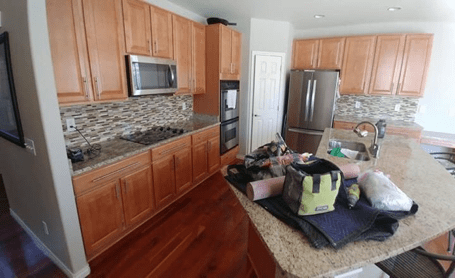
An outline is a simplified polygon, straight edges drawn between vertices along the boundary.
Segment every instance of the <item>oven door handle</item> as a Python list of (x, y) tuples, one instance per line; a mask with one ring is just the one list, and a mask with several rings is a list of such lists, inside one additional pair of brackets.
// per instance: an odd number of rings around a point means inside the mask
[(169, 80), (169, 83), (170, 87), (173, 87), (175, 80), (175, 76), (173, 71), (171, 65), (168, 65), (170, 74), (169, 76), (172, 78)]

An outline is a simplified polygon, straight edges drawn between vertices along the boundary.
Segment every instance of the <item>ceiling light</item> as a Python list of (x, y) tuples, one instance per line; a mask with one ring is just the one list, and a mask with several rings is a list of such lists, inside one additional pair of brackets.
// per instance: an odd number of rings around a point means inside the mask
[(324, 15), (314, 15), (314, 18), (318, 19), (323, 18), (326, 16)]
[(397, 11), (401, 10), (401, 7), (390, 7), (389, 6), (388, 11)]

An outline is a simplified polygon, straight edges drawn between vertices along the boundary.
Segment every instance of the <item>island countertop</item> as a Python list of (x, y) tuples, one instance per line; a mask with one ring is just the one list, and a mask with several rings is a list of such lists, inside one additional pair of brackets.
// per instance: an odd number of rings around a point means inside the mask
[[(386, 136), (381, 143), (380, 158), (358, 163), (362, 171), (370, 168), (379, 169), (390, 175), (390, 179), (403, 191), (419, 205), (419, 211), (415, 214), (399, 221), (399, 228), (395, 234), (384, 242), (374, 241), (361, 241), (351, 243), (338, 250), (328, 247), (317, 249), (311, 246), (307, 239), (301, 232), (290, 227), (270, 214), (257, 204), (251, 201), (239, 191), (231, 186), (275, 260), (277, 265), (276, 277), (329, 277), (379, 261), (414, 248), (450, 230), (455, 228), (455, 220), (453, 196), (455, 196), (455, 179), (414, 141), (400, 136)], [(344, 158), (333, 157), (327, 154), (329, 140), (334, 138), (344, 140), (363, 142), (369, 148), (373, 136), (369, 135), (365, 138), (359, 138), (351, 131), (332, 129), (325, 129), (316, 156), (329, 160), (340, 166), (355, 161)]]

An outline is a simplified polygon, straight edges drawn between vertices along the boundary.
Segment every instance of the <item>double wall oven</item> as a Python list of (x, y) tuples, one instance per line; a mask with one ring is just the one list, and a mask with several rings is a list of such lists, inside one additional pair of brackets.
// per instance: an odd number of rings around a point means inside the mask
[(239, 144), (239, 81), (220, 81), (220, 88), (221, 92), (220, 103), (220, 118), (221, 122), (220, 129), (220, 151), (222, 155)]

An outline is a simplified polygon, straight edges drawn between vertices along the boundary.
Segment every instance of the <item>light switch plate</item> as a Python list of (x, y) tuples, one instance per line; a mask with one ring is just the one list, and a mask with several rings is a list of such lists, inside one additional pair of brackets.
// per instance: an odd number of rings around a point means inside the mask
[(187, 109), (186, 105), (187, 104), (183, 102), (182, 105), (182, 110), (186, 110)]
[(357, 108), (357, 109), (361, 107), (361, 102), (357, 101), (355, 103), (355, 108)]
[(400, 111), (401, 105), (402, 104), (397, 104), (396, 103), (395, 108), (394, 110), (398, 112)]

